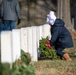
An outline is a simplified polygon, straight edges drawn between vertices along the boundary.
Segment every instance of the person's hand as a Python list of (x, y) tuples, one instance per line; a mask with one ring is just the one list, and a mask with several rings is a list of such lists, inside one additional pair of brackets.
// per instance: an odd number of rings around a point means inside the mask
[(51, 50), (52, 48), (52, 46), (51, 46), (49, 41), (48, 41), (44, 43), (46, 44), (45, 45), (49, 47)]
[(21, 19), (18, 19), (17, 25), (19, 25), (21, 23)]
[(52, 49), (52, 46), (49, 45), (48, 47), (51, 49)]
[(44, 43), (46, 44), (44, 45), (49, 46), (50, 44), (50, 42), (48, 41)]
[(1, 20), (3, 24), (3, 17), (1, 17)]

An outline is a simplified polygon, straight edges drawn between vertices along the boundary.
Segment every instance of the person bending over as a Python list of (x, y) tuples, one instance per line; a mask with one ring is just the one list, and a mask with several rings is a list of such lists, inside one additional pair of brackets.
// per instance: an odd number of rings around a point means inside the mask
[(54, 12), (53, 11), (49, 11), (51, 12), (47, 15), (47, 22), (51, 27), (51, 36), (50, 45), (55, 47), (58, 57), (59, 55), (62, 59), (63, 58), (68, 61), (71, 61), (72, 60), (69, 55), (68, 53), (64, 53), (63, 51), (65, 48), (69, 48), (73, 47), (73, 42), (72, 37), (69, 31), (65, 26), (65, 24), (63, 20), (59, 18), (56, 17)]

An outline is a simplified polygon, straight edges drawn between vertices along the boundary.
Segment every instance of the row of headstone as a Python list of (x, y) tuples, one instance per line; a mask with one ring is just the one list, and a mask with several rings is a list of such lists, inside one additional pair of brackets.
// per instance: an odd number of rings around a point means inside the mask
[(37, 26), (28, 27), (19, 29), (14, 29), (11, 31), (5, 31), (1, 32), (1, 62), (6, 62), (11, 63), (15, 61), (16, 59), (20, 58), (21, 49), (22, 50), (26, 51), (24, 52), (28, 52), (32, 55), (31, 56), (32, 61), (38, 61), (38, 59), (39, 53), (38, 55), (39, 41), (40, 39), (45, 38), (48, 36), (50, 36), (51, 38), (50, 31), (50, 26), (46, 24), (45, 25)]

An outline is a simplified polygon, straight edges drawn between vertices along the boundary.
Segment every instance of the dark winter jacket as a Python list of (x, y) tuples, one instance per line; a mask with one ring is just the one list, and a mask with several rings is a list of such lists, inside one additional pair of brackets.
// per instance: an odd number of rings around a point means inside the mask
[(50, 43), (52, 46), (56, 46), (57, 44), (58, 47), (67, 48), (73, 47), (73, 43), (72, 38), (70, 32), (66, 29), (64, 25), (66, 24), (63, 22), (63, 20), (57, 18), (55, 21), (55, 22), (52, 28), (51, 29), (51, 33), (52, 35)]
[(3, 19), (4, 20), (16, 20), (17, 18), (21, 19), (20, 10), (19, 4), (18, 0), (3, 0), (1, 6), (1, 16)]

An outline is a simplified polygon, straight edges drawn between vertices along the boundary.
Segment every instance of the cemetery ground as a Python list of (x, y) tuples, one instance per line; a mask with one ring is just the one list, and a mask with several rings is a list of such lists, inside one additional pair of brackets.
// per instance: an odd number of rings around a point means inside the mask
[(47, 60), (49, 59), (45, 60), (39, 60), (38, 62), (34, 63), (36, 75), (76, 75), (76, 31), (75, 33), (71, 32), (74, 42), (74, 47), (70, 49), (67, 49), (63, 52), (68, 52), (72, 59), (72, 61), (68, 61), (57, 59), (59, 60)]
[(36, 69), (36, 71), (35, 69), (36, 75), (76, 75), (76, 59), (72, 60), (71, 62), (67, 62), (62, 60), (48, 60), (40, 61), (34, 64)]
[[(64, 52), (68, 52), (72, 59), (72, 61), (67, 61), (58, 59), (54, 60), (49, 59), (39, 60), (37, 61), (39, 62), (32, 62), (33, 66), (35, 67), (35, 71), (36, 75), (76, 75), (76, 34), (72, 34), (74, 42), (74, 47), (70, 49), (65, 50)], [(10, 74), (8, 74), (9, 70), (9, 66), (8, 68), (5, 68), (5, 73), (2, 74), (5, 75), (5, 74), (8, 75)], [(0, 68), (0, 70), (1, 70), (1, 69)], [(0, 75), (1, 75), (1, 74), (0, 73)]]

